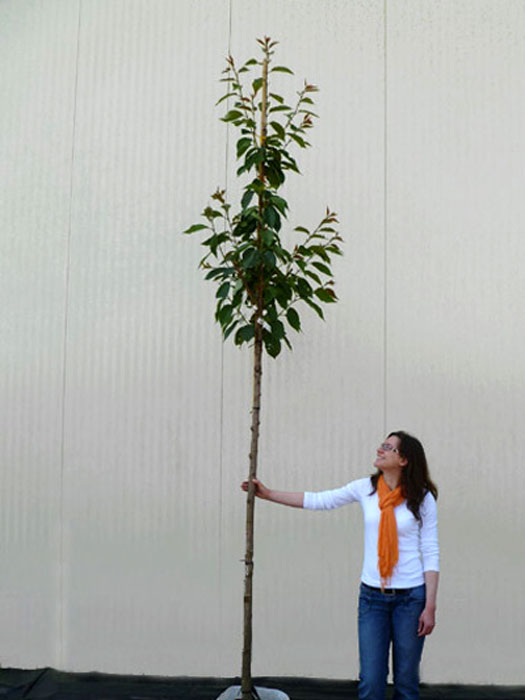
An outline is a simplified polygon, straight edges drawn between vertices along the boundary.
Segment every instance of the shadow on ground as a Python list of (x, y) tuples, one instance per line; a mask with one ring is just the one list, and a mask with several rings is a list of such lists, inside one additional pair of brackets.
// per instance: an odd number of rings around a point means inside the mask
[[(34, 670), (0, 669), (0, 700), (34, 700), (39, 699), (76, 700), (214, 700), (226, 687), (240, 683), (238, 678), (218, 678), (129, 676), (95, 673), (67, 673), (48, 668)], [(255, 681), (258, 686), (278, 688), (288, 694), (291, 700), (357, 700), (357, 682), (348, 680), (331, 680), (285, 677), (280, 678), (266, 677), (256, 677)], [(525, 687), (498, 686), (428, 685), (422, 684), (421, 689), (421, 700), (525, 700)], [(392, 694), (390, 688), (387, 698)]]

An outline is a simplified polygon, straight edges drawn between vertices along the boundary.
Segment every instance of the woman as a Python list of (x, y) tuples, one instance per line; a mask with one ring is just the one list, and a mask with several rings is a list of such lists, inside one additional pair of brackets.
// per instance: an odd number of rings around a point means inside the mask
[[(374, 465), (377, 470), (371, 477), (355, 480), (340, 488), (319, 492), (280, 492), (269, 489), (255, 478), (256, 495), (260, 498), (290, 506), (316, 510), (333, 509), (359, 500), (364, 514), (364, 560), (360, 586), (358, 624), (360, 664), (359, 700), (384, 700), (388, 673), (388, 656), (390, 643), (393, 649), (394, 700), (419, 700), (419, 666), (425, 637), (434, 630), (439, 566), (439, 553), (437, 532), (436, 487), (431, 480), (423, 447), (416, 438), (402, 431), (391, 432), (378, 449)], [(248, 481), (241, 484), (244, 491), (248, 489)]]

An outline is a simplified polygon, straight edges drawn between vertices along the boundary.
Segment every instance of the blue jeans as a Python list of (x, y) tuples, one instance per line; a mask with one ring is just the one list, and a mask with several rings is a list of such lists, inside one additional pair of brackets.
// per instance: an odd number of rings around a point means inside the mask
[(425, 584), (394, 594), (385, 594), (360, 584), (358, 623), (360, 664), (359, 700), (384, 700), (388, 673), (388, 658), (390, 643), (393, 647), (394, 700), (419, 700), (419, 666), (425, 637), (417, 637), (418, 620), (425, 606), (426, 593)]

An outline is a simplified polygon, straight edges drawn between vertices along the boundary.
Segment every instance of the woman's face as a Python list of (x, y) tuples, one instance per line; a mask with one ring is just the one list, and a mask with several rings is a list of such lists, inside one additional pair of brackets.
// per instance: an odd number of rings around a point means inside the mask
[(376, 458), (374, 462), (374, 466), (382, 471), (389, 470), (398, 470), (405, 466), (408, 461), (403, 457), (401, 457), (398, 451), (401, 443), (400, 438), (396, 436), (391, 436), (386, 438), (382, 444), (378, 447)]

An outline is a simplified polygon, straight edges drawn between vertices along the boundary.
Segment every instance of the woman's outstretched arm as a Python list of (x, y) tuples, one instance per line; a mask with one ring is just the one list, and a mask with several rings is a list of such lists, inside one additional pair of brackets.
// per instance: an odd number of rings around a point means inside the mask
[[(293, 507), (303, 508), (304, 492), (295, 492), (277, 491), (267, 488), (262, 482), (255, 478), (253, 482), (255, 485), (255, 495), (262, 499)], [(246, 492), (248, 491), (248, 481), (244, 481), (241, 485), (242, 490)]]

